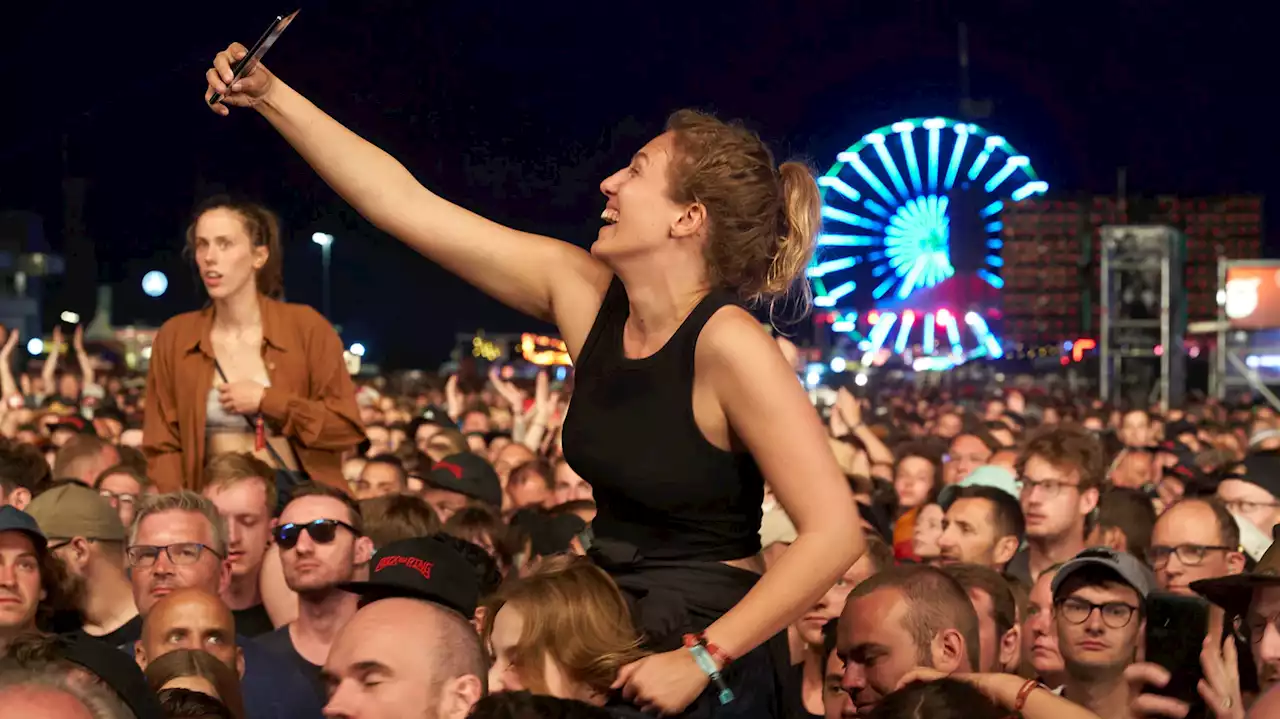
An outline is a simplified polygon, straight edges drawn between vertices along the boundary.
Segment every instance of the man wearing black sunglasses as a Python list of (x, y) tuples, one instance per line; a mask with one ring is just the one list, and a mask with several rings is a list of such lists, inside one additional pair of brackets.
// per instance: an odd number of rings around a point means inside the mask
[(336, 588), (339, 583), (367, 580), (373, 548), (372, 541), (363, 535), (362, 517), (358, 505), (345, 494), (325, 485), (309, 484), (297, 490), (281, 514), (273, 535), (279, 549), (286, 585), (299, 597), (299, 612), (296, 620), (260, 638), (257, 643), (294, 658), (314, 684), (318, 694), (323, 698), (325, 691), (320, 673), (334, 639), (356, 612), (358, 596)]

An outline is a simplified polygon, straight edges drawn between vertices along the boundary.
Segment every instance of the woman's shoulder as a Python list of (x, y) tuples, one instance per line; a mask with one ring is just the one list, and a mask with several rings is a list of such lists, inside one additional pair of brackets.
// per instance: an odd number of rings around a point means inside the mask
[(263, 306), (267, 311), (273, 313), (282, 318), (303, 328), (308, 328), (319, 326), (332, 329), (332, 324), (318, 311), (310, 305), (299, 303), (288, 302), (271, 298), (265, 298)]
[(164, 322), (155, 335), (154, 344), (159, 345), (177, 345), (188, 344), (195, 345), (202, 339), (205, 327), (210, 321), (207, 308), (182, 313), (174, 316)]
[(319, 312), (309, 305), (267, 298), (263, 304), (263, 316), (264, 332), (269, 336), (292, 335), (307, 344), (317, 341), (323, 342), (328, 341), (340, 342), (337, 332), (332, 323)]

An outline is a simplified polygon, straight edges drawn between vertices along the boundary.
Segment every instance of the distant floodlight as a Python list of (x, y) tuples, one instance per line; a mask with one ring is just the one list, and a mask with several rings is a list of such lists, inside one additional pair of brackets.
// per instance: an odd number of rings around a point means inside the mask
[(37, 337), (32, 337), (27, 344), (27, 349), (30, 355), (38, 356), (44, 353), (44, 343), (42, 339)]
[(837, 356), (832, 358), (829, 365), (832, 372), (839, 373), (844, 372), (847, 366), (847, 362), (845, 358)]
[(323, 247), (331, 245), (334, 239), (333, 235), (327, 233), (315, 232), (312, 236), (313, 242)]
[(855, 384), (858, 386), (865, 386), (868, 382), (868, 375), (860, 373), (855, 376)]
[(364, 357), (366, 352), (365, 346), (361, 343), (354, 343), (350, 346), (349, 350), (351, 354), (357, 357)]
[(72, 311), (63, 311), (60, 316), (61, 320), (66, 323), (73, 324), (79, 324), (80, 320), (79, 314)]
[(153, 270), (146, 273), (142, 280), (142, 287), (144, 294), (150, 297), (157, 298), (163, 295), (167, 290), (169, 284), (167, 277), (163, 272), (157, 270)]

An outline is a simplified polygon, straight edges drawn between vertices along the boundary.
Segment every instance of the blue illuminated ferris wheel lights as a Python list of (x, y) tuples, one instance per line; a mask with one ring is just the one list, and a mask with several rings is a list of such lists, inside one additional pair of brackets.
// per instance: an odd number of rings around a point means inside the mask
[[(1047, 191), (1048, 185), (1036, 177), (1029, 159), (1010, 146), (1004, 137), (990, 134), (975, 124), (936, 117), (904, 120), (865, 134), (860, 142), (837, 155), (838, 161), (820, 181), (824, 202), (825, 231), (819, 242), (837, 254), (826, 253), (814, 266), (824, 268), (811, 274), (818, 297), (827, 293), (826, 281), (843, 272), (878, 278), (875, 282), (858, 282), (860, 288), (875, 300), (891, 295), (900, 300), (955, 275), (951, 254), (952, 235), (948, 194), (955, 188), (961, 172), (982, 191), (990, 188), (991, 200), (985, 203), (981, 213), (990, 255), (977, 275), (993, 287), (1002, 286), (999, 276), (999, 215), (1006, 199), (1020, 199)], [(847, 255), (863, 257), (865, 261), (841, 270), (830, 270), (827, 262)], [(851, 292), (842, 298), (844, 302), (857, 302), (860, 295)], [(842, 276), (832, 286), (841, 286)]]

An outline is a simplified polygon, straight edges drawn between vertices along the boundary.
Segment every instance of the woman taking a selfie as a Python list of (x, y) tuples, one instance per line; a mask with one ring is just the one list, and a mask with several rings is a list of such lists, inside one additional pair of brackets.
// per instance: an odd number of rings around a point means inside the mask
[[(614, 690), (637, 706), (670, 715), (709, 717), (731, 702), (728, 716), (772, 717), (780, 706), (779, 673), (786, 661), (785, 627), (809, 609), (864, 550), (853, 496), (833, 457), (817, 414), (769, 334), (738, 303), (779, 299), (804, 274), (821, 220), (817, 183), (803, 164), (778, 165), (755, 133), (694, 112), (676, 113), (665, 131), (637, 153), (629, 166), (603, 181), (604, 224), (589, 254), (577, 246), (497, 225), (427, 191), (396, 159), (352, 133), (259, 65), (229, 88), (233, 65), (248, 53), (237, 43), (218, 55), (207, 73), (207, 96), (226, 94), (210, 108), (225, 116), (229, 106), (255, 107), (326, 181), (372, 223), (490, 295), (528, 314), (556, 323), (575, 365), (575, 392), (562, 434), (566, 460), (593, 486), (598, 507), (589, 554), (615, 580), (628, 599), (651, 654), (622, 667)], [(759, 529), (765, 479), (797, 526), (798, 538), (767, 574), (761, 574)]]
[(304, 477), (346, 489), (340, 469), (341, 454), (363, 440), (353, 385), (344, 362), (342, 342), (328, 321), (308, 306), (281, 302), (282, 276), (279, 223), (274, 214), (255, 204), (215, 197), (200, 207), (187, 231), (187, 250), (192, 254), (210, 302), (204, 309), (176, 316), (163, 325), (154, 339), (147, 383), (143, 450), (148, 460), (148, 474), (161, 492), (203, 488), (203, 471), (208, 457), (229, 452), (248, 452), (277, 469), (277, 483), (283, 491)]

